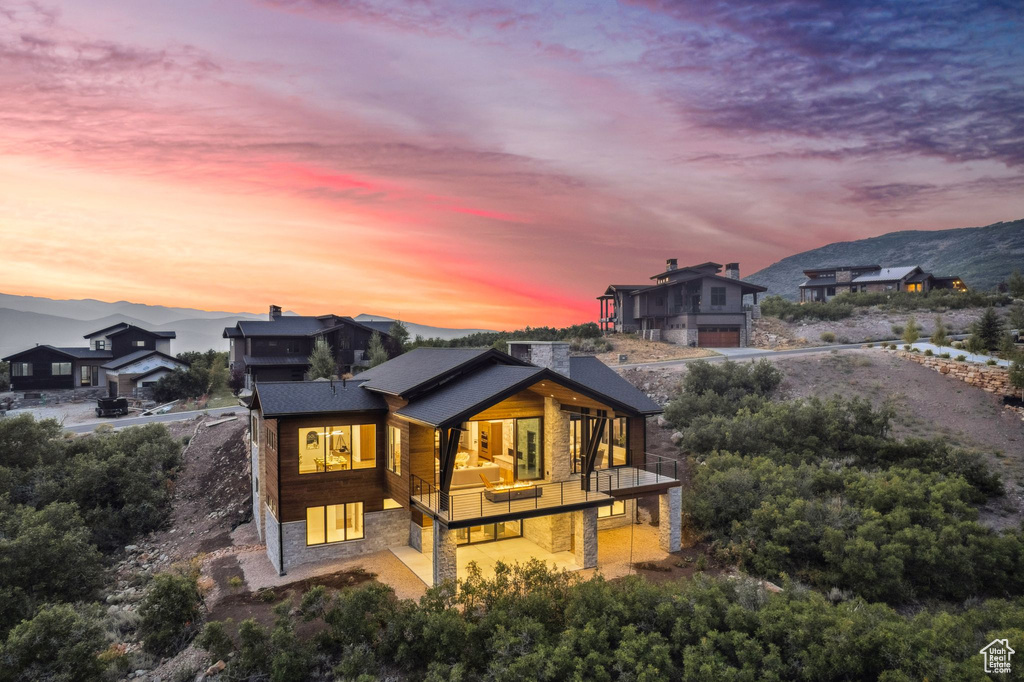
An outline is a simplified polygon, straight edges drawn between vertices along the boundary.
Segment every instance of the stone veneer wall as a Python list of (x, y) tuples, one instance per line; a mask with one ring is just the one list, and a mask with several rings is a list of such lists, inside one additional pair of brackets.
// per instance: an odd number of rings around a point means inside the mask
[[(1009, 374), (1006, 368), (959, 361), (909, 352), (897, 351), (898, 355), (935, 370), (943, 374), (948, 375), (989, 392), (1011, 397), (1017, 393), (1010, 383)], [(955, 359), (958, 349), (950, 348), (950, 353)]]
[(659, 545), (665, 552), (675, 552), (681, 549), (681, 523), (682, 519), (681, 504), (681, 487), (676, 486), (670, 489), (659, 496)]
[(572, 529), (571, 512), (525, 519), (523, 526), (523, 536), (548, 552), (572, 551)]
[(691, 343), (696, 344), (698, 341), (698, 330), (695, 326), (682, 329), (667, 329), (661, 330), (661, 340), (666, 342), (685, 346), (689, 346)]
[(265, 508), (264, 521), (263, 527), (265, 531), (265, 543), (268, 556), (273, 566), (281, 574), (282, 568), (280, 564), (279, 541), (279, 525), (277, 520), (269, 508)]
[(421, 553), (426, 553), (428, 554), (432, 552), (432, 538), (433, 526), (421, 526), (411, 519), (409, 525), (409, 546), (415, 549)]
[(572, 544), (576, 562), (581, 568), (595, 568), (598, 562), (597, 508), (589, 508), (572, 513), (573, 540)]
[[(284, 523), (283, 527), (284, 555), (285, 569), (305, 563), (329, 559), (339, 559), (350, 558), (407, 545), (409, 540), (410, 512), (401, 508), (364, 514), (364, 539), (310, 546), (306, 545), (306, 521)], [(269, 554), (272, 540), (276, 546), (276, 534), (269, 532), (271, 528), (268, 522), (267, 546)]]
[(559, 401), (550, 397), (544, 397), (544, 424), (545, 482), (557, 482), (569, 480), (572, 476), (569, 436), (569, 415), (561, 410)]
[(250, 454), (250, 481), (252, 494), (253, 516), (254, 523), (258, 538), (264, 541), (262, 530), (262, 516), (260, 513), (260, 497), (257, 483), (258, 481), (259, 464), (258, 457), (258, 447), (252, 444), (249, 434), (248, 428), (243, 436), (249, 444)]
[(447, 528), (440, 524), (435, 524), (433, 528), (432, 540), (433, 550), (433, 585), (436, 587), (449, 580), (453, 581), (457, 580), (457, 555), (456, 532)]

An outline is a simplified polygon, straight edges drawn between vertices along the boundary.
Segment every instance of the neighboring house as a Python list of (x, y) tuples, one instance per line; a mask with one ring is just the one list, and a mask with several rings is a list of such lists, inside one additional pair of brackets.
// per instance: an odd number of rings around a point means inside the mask
[(139, 350), (117, 358), (105, 364), (101, 368), (105, 373), (109, 397), (127, 396), (148, 397), (148, 390), (153, 388), (158, 380), (176, 369), (188, 369), (188, 364), (157, 350)]
[(646, 454), (646, 417), (661, 412), (659, 406), (594, 357), (570, 357), (566, 342), (515, 342), (510, 355), (491, 349), (417, 348), (346, 381), (258, 382), (251, 403), (251, 463), (254, 518), (272, 564), (282, 573), (304, 562), (351, 557), (390, 549), (430, 584), (457, 577), (460, 547), (521, 537), (542, 553), (573, 552), (578, 568), (595, 567), (600, 530), (631, 524), (638, 495), (660, 495), (661, 545), (668, 551), (679, 550), (681, 515), (677, 463)]
[[(667, 259), (665, 272), (650, 277), (656, 283), (643, 285), (610, 285), (599, 299), (601, 306), (600, 324), (603, 330), (624, 333), (638, 332), (646, 339), (693, 346), (716, 347), (733, 347), (746, 346), (751, 334), (752, 320), (758, 315), (757, 296), (768, 289), (739, 279), (739, 263), (726, 264), (724, 277), (721, 264), (710, 262), (679, 268), (676, 259)], [(752, 305), (743, 304), (746, 295), (752, 296)]]
[[(147, 364), (133, 364), (130, 368), (122, 361), (131, 356), (134, 363), (154, 354), (162, 355), (177, 366), (187, 366), (170, 356), (170, 342), (176, 336), (174, 331), (151, 331), (126, 323), (120, 323), (83, 336), (89, 340), (89, 347), (56, 347), (42, 344), (2, 359), (11, 363), (11, 390), (28, 391), (108, 386), (111, 395), (137, 395), (138, 384), (130, 385), (128, 369), (150, 370)], [(125, 382), (122, 388), (114, 388), (122, 378)], [(116, 378), (112, 385), (110, 379), (111, 375)]]
[(953, 276), (940, 277), (924, 271), (920, 266), (883, 267), (878, 265), (864, 265), (856, 266), (845, 265), (803, 270), (807, 280), (800, 285), (800, 302), (824, 302), (841, 293), (898, 291), (927, 292), (936, 289), (948, 289), (966, 292), (967, 287), (959, 277)]
[[(308, 360), (317, 337), (324, 337), (334, 352), (339, 373), (343, 374), (368, 365), (367, 348), (372, 334), (380, 329), (356, 321), (351, 318), (334, 315), (310, 316), (283, 315), (280, 306), (271, 305), (267, 321), (255, 320), (240, 321), (233, 327), (226, 328), (223, 335), (230, 340), (229, 368), (242, 370), (246, 376), (246, 387), (251, 388), (256, 381), (301, 381), (309, 368)], [(380, 333), (385, 344), (390, 345), (390, 338), (385, 331)]]

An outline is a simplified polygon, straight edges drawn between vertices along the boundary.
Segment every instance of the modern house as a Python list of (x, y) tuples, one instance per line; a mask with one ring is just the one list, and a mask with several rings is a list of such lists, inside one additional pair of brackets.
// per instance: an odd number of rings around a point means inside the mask
[(28, 391), (100, 387), (106, 386), (111, 397), (139, 395), (164, 373), (187, 365), (170, 355), (170, 343), (177, 335), (172, 331), (152, 331), (127, 323), (119, 323), (85, 335), (89, 343), (89, 347), (58, 347), (47, 345), (39, 345), (4, 358), (11, 365), (11, 390)]
[[(666, 270), (650, 278), (654, 284), (636, 285), (610, 285), (598, 299), (601, 307), (600, 324), (602, 330), (624, 333), (638, 333), (647, 339), (692, 346), (715, 347), (745, 347), (751, 334), (752, 320), (758, 315), (757, 296), (768, 289), (739, 279), (739, 263), (726, 264), (723, 277), (721, 264), (710, 262), (679, 268), (675, 258), (666, 260)], [(745, 298), (751, 295), (751, 303), (745, 305)]]
[(960, 277), (954, 276), (939, 277), (925, 271), (919, 266), (883, 267), (879, 265), (844, 265), (803, 270), (807, 280), (800, 285), (800, 302), (824, 302), (841, 293), (898, 291), (925, 292), (937, 289), (947, 289), (961, 291), (966, 291), (967, 287)]
[[(350, 317), (333, 315), (309, 316), (284, 315), (280, 306), (270, 305), (268, 321), (252, 320), (240, 321), (233, 327), (225, 328), (223, 336), (230, 340), (229, 365), (231, 370), (239, 369), (246, 374), (246, 387), (251, 388), (256, 381), (302, 381), (309, 368), (308, 358), (318, 337), (325, 338), (335, 355), (339, 375), (368, 365), (367, 349), (371, 336), (378, 329), (355, 321)], [(381, 331), (382, 339), (391, 354), (396, 354), (389, 336)]]
[(528, 546), (541, 553), (560, 553), (581, 569), (596, 566), (601, 531), (632, 523), (638, 496), (658, 495), (660, 545), (669, 552), (680, 549), (681, 493), (675, 462), (645, 454), (647, 417), (660, 412), (659, 406), (594, 357), (570, 357), (566, 342), (517, 342), (511, 355), (491, 349), (417, 348), (345, 381), (257, 382), (251, 405), (252, 492), (254, 517), (271, 561), (280, 573), (305, 562), (351, 557), (389, 549), (412, 568), (418, 561), (428, 584), (458, 577), (459, 554), (476, 543), (511, 541), (504, 547)]

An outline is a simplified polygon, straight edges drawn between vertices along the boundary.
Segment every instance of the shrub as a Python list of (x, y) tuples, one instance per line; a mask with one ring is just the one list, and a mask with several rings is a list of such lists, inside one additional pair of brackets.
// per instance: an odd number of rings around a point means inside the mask
[(904, 330), (902, 334), (902, 339), (909, 345), (916, 343), (920, 337), (920, 328), (917, 324), (915, 318), (912, 314), (908, 319)]
[(825, 331), (820, 334), (820, 338), (823, 342), (827, 343), (831, 343), (835, 342), (836, 338), (836, 334), (830, 331)]
[(930, 357), (934, 355), (933, 351), (931, 349), (927, 349), (924, 351), (924, 355)]
[(992, 306), (988, 306), (985, 310), (981, 317), (972, 325), (972, 338), (976, 339), (975, 344), (985, 350), (991, 350), (999, 347), (1001, 337), (1003, 328), (1003, 322)]
[(991, 358), (986, 361), (986, 365), (993, 366), (994, 366), (998, 364), (996, 360)]
[(912, 348), (909, 344), (905, 344), (902, 348), (906, 351), (910, 351)]
[(950, 353), (946, 352), (942, 352), (939, 357), (946, 359), (948, 359), (951, 357)]
[(874, 343), (870, 342), (869, 342), (865, 344), (867, 348), (872, 348), (874, 347)]
[(201, 614), (201, 599), (197, 584), (198, 573), (192, 568), (183, 573), (162, 573), (155, 576), (150, 584), (139, 608), (140, 620), (139, 633), (143, 639), (145, 650), (156, 655), (171, 655), (180, 650), (195, 634)]
[(206, 623), (196, 640), (196, 645), (210, 653), (214, 660), (226, 660), (234, 648), (234, 644), (227, 632), (223, 622), (216, 621)]
[(953, 348), (958, 349), (962, 349), (964, 346), (962, 342), (958, 341), (953, 341), (951, 345), (952, 345)]
[(942, 346), (947, 345), (949, 341), (946, 327), (941, 315), (936, 315), (932, 334), (930, 340), (933, 344), (941, 348)]
[(853, 313), (854, 309), (851, 305), (839, 303), (834, 300), (826, 302), (814, 302), (801, 305), (776, 295), (767, 297), (759, 304), (763, 315), (783, 319), (788, 322), (799, 321), (806, 319), (815, 319), (827, 321), (835, 321), (850, 317)]
[(98, 655), (107, 644), (101, 623), (102, 610), (96, 605), (74, 607), (65, 603), (43, 606), (35, 615), (14, 627), (0, 647), (0, 680), (9, 681), (50, 680), (64, 682), (90, 682), (100, 678), (106, 666)]
[(897, 348), (896, 344), (892, 343), (888, 346), (890, 350), (896, 350)]
[(966, 356), (962, 354), (960, 354), (956, 356), (955, 360), (961, 362), (967, 361), (966, 360)]
[(892, 334), (897, 338), (901, 337), (904, 331), (904, 326), (897, 324), (893, 324), (891, 327)]

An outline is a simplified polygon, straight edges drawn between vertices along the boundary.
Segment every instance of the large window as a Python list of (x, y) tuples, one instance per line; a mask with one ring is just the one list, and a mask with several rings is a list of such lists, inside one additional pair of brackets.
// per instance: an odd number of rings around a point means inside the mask
[(386, 458), (386, 468), (390, 471), (401, 476), (401, 430), (397, 427), (389, 425), (387, 429)]
[(303, 428), (298, 429), (299, 473), (306, 474), (374, 468), (376, 464), (376, 426), (371, 424)]
[(32, 363), (24, 362), (12, 362), (10, 366), (11, 371), (11, 375), (16, 377), (19, 376), (25, 377), (33, 375), (33, 367)]
[(598, 518), (606, 518), (616, 516), (620, 516), (625, 514), (625, 502), (621, 500), (617, 500), (609, 507), (607, 506), (598, 508)]
[(70, 362), (61, 362), (57, 363), (51, 363), (51, 374), (54, 376), (70, 376), (72, 372), (72, 366)]
[(711, 306), (726, 306), (726, 287), (711, 287), (710, 292)]
[(306, 508), (307, 524), (307, 545), (316, 545), (362, 539), (364, 535), (363, 502), (350, 503)]
[[(599, 438), (598, 452), (595, 462), (595, 468), (600, 469), (621, 466), (625, 466), (628, 461), (628, 419), (624, 417), (616, 417), (608, 420), (604, 429), (599, 432), (592, 432), (591, 437)], [(572, 415), (569, 422), (570, 434), (570, 451), (573, 462), (573, 471), (577, 473), (581, 471), (582, 446), (581, 415)]]
[(525, 418), (516, 420), (516, 480), (534, 480), (544, 478), (543, 464), (541, 418)]
[[(482, 478), (494, 483), (516, 480), (536, 480), (544, 478), (543, 420), (540, 416), (527, 418), (469, 421), (466, 428), (460, 434), (455, 459), (452, 485), (456, 487), (479, 485)], [(440, 432), (435, 429), (435, 470), (440, 471)]]

